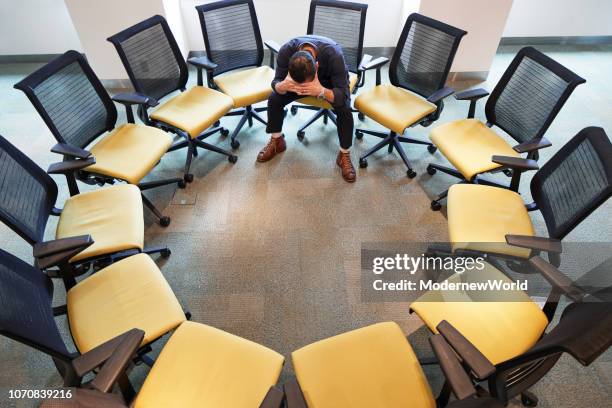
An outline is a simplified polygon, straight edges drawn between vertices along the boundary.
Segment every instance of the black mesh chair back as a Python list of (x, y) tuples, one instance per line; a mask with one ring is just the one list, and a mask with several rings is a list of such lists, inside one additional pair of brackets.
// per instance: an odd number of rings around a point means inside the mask
[(47, 174), (25, 155), (0, 135), (0, 220), (31, 244), (43, 241), (44, 233), (46, 224), (57, 198), (58, 191), (57, 186), (51, 177)]
[(261, 66), (263, 58), (263, 45), (254, 5), (252, 0), (225, 0), (201, 5), (196, 7), (200, 21), (206, 50), (208, 58), (218, 66), (213, 71), (214, 76), (234, 69), (252, 66)]
[(186, 64), (174, 37), (164, 17), (156, 15), (122, 31), (108, 38), (114, 45), (126, 70), (135, 90), (148, 96), (159, 99), (174, 91), (185, 88), (188, 77), (188, 72)]
[(550, 237), (560, 239), (565, 236), (586, 217), (609, 198), (612, 193), (612, 144), (602, 128), (594, 127), (589, 127), (582, 130), (555, 154), (534, 176), (531, 182), (531, 193), (545, 220)]
[(461, 39), (467, 32), (422, 15), (414, 13), (408, 17), (391, 60), (389, 71), (390, 80), (393, 85), (407, 89), (424, 97), (428, 97), (444, 86)]
[(485, 111), (488, 122), (497, 125), (517, 141), (521, 143), (542, 137), (574, 89), (585, 80), (555, 61), (532, 47), (525, 47), (518, 52), (487, 100)]
[(105, 132), (114, 128), (117, 117), (117, 111), (108, 94), (82, 55), (75, 51), (68, 51), (20, 81), (14, 86), (25, 93), (57, 140), (61, 143), (65, 143), (79, 147), (84, 148), (93, 140)]
[(0, 249), (0, 333), (3, 335), (43, 351), (55, 357), (68, 357), (69, 353), (62, 339), (54, 318), (52, 306), (53, 288), (51, 280), (37, 269), (8, 253)]
[(357, 73), (363, 54), (363, 46), (366, 15), (368, 4), (363, 4), (343, 1), (327, 0), (311, 0), (310, 9), (307, 31), (307, 35), (317, 35), (327, 37), (337, 42), (342, 48), (346, 64), (351, 72)]

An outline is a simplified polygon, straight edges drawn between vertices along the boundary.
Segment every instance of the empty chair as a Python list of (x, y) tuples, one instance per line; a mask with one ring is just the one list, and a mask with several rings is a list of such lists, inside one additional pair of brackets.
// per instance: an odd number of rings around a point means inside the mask
[[(307, 31), (307, 35), (318, 35), (330, 38), (337, 42), (342, 48), (346, 65), (349, 71), (349, 87), (352, 93), (356, 93), (359, 87), (363, 86), (365, 78), (363, 65), (371, 60), (371, 56), (363, 54), (363, 45), (367, 8), (368, 4), (331, 0), (311, 0)], [(298, 130), (297, 136), (300, 141), (304, 139), (306, 129), (318, 119), (323, 118), (324, 123), (328, 123), (328, 119), (335, 123), (336, 119), (332, 106), (326, 101), (322, 101), (314, 97), (307, 97), (298, 99), (297, 104), (292, 105), (290, 111), (294, 116), (301, 109), (316, 110), (315, 114)], [(358, 116), (363, 117), (361, 112)]]
[[(112, 99), (125, 105), (129, 123), (116, 127), (117, 111), (108, 94), (83, 56), (75, 51), (68, 51), (20, 81), (14, 86), (25, 93), (49, 128), (58, 143), (52, 148), (53, 152), (63, 155), (65, 160), (78, 159), (88, 159), (94, 162), (75, 173), (78, 179), (89, 184), (103, 184), (121, 180), (139, 187), (140, 191), (176, 183), (183, 189), (186, 183), (180, 178), (141, 182), (168, 150), (172, 143), (172, 137), (159, 129), (135, 124), (131, 105), (152, 105), (152, 100), (136, 94), (117, 94)], [(162, 215), (149, 199), (143, 194), (142, 201), (155, 215), (163, 226), (169, 225), (170, 218)], [(69, 182), (70, 194), (75, 195), (79, 193), (76, 183)], [(100, 135), (104, 135), (102, 139), (95, 141)]]
[[(296, 378), (284, 385), (288, 408), (325, 408), (348, 407), (357, 408), (410, 407), (446, 407), (450, 391), (454, 392), (459, 402), (447, 406), (452, 407), (497, 407), (496, 402), (489, 399), (480, 400), (469, 376), (461, 365), (459, 358), (470, 370), (474, 370), (481, 375), (490, 375), (494, 370), (493, 365), (445, 322), (441, 326), (440, 334), (430, 338), (431, 345), (446, 378), (446, 385), (438, 398), (434, 398), (431, 388), (406, 337), (398, 325), (393, 322), (385, 322), (358, 329), (310, 344), (292, 353), (292, 358)], [(453, 334), (454, 348), (445, 339), (447, 334)]]
[[(68, 198), (62, 210), (55, 207), (59, 188), (53, 179), (24, 154), (0, 136), (0, 220), (34, 247), (34, 255), (42, 270), (57, 264), (57, 255), (69, 251), (75, 252), (59, 265), (67, 289), (75, 285), (74, 275), (86, 272), (92, 263), (105, 264), (115, 256), (140, 252), (152, 253), (159, 252), (165, 257), (171, 255), (168, 247), (144, 249), (144, 221), (141, 195), (137, 186), (129, 184), (109, 187), (79, 194)], [(74, 181), (74, 172), (87, 167), (94, 163), (91, 158), (64, 161), (50, 165), (48, 174), (65, 174), (68, 179)], [(44, 234), (50, 215), (59, 217), (55, 234), (56, 240), (44, 242)], [(95, 242), (83, 250), (75, 250), (75, 237), (90, 235)]]
[[(50, 277), (40, 270), (5, 252), (0, 250), (0, 296), (2, 307), (0, 314), (0, 332), (4, 335), (40, 349), (53, 357), (66, 386), (76, 386), (82, 376), (71, 363), (74, 357), (68, 351), (58, 331), (54, 317), (63, 315), (67, 317), (73, 342), (80, 354), (85, 354), (136, 326), (143, 330), (143, 336), (137, 345), (142, 361), (151, 362), (144, 354), (152, 349), (148, 345), (173, 330), (186, 320), (186, 315), (161, 272), (148, 255), (138, 254), (119, 261), (101, 270), (66, 291), (66, 305), (52, 307), (53, 285)], [(68, 252), (58, 255), (58, 262), (64, 261), (71, 256)], [(84, 241), (79, 245), (75, 245), (76, 250), (86, 248), (91, 242)]]
[[(483, 89), (468, 90), (455, 95), (456, 100), (470, 100), (468, 118), (447, 123), (432, 129), (430, 138), (454, 168), (432, 163), (428, 165), (427, 171), (431, 176), (438, 170), (458, 178), (463, 182), (496, 185), (500, 184), (481, 178), (482, 173), (504, 170), (510, 175), (508, 163), (495, 161), (492, 156), (497, 155), (507, 156), (512, 159), (520, 158), (522, 153), (527, 153), (527, 158), (537, 160), (539, 149), (550, 146), (550, 142), (544, 138), (546, 131), (575, 88), (586, 81), (581, 77), (532, 47), (525, 47), (520, 50), (504, 73), (488, 99), (485, 108), (486, 124), (474, 118), (476, 101), (489, 93)], [(519, 144), (513, 146), (490, 128), (497, 126)], [(447, 196), (447, 190), (432, 201), (431, 208), (438, 211), (441, 207), (439, 201)], [(514, 190), (518, 189), (519, 178), (514, 178), (510, 186)]]
[[(235, 163), (238, 157), (229, 152), (202, 140), (218, 132), (228, 136), (229, 131), (218, 126), (218, 122), (233, 106), (232, 98), (218, 91), (204, 87), (201, 74), (198, 78), (198, 85), (186, 90), (188, 75), (188, 68), (174, 37), (164, 17), (156, 15), (107, 38), (115, 47), (127, 72), (133, 87), (140, 96), (154, 102), (153, 104), (140, 104), (138, 112), (141, 120), (146, 124), (180, 135), (185, 140), (172, 146), (169, 150), (174, 150), (187, 147), (187, 154), (184, 171), (184, 179), (188, 182), (193, 181), (193, 175), (190, 171), (192, 156), (197, 155), (197, 147), (225, 155), (231, 163)], [(163, 98), (176, 91), (182, 92), (169, 98), (153, 111), (149, 113), (149, 108)], [(204, 68), (198, 59), (189, 59), (189, 63), (199, 68)]]
[[(468, 184), (458, 184), (450, 187), (448, 197), (448, 217), (449, 239), (454, 250), (471, 250), (524, 260), (543, 250), (556, 259), (561, 251), (561, 240), (587, 217), (592, 212), (608, 199), (612, 193), (612, 144), (602, 128), (588, 126), (577, 134), (534, 174), (530, 184), (533, 203), (526, 205), (518, 192), (492, 186)], [(494, 160), (501, 162), (513, 170), (515, 180), (523, 171), (538, 168), (535, 160), (512, 157), (494, 156)], [(528, 212), (539, 210), (545, 221), (549, 237), (537, 237)]]
[[(147, 343), (149, 321), (162, 318), (166, 305), (162, 303), (152, 304), (147, 313), (142, 312), (131, 315), (135, 310), (133, 303), (126, 302), (123, 315), (115, 312), (105, 316), (106, 304), (100, 304), (94, 316), (89, 315), (89, 326), (99, 325), (98, 331), (106, 330), (109, 324), (121, 329), (132, 325), (141, 329), (125, 329), (100, 344), (82, 350), (75, 340), (79, 353), (75, 354), (68, 352), (55, 321), (52, 306), (52, 285), (44, 274), (0, 249), (0, 333), (39, 350), (53, 358), (63, 378), (65, 386), (82, 387), (75, 391), (76, 399), (66, 399), (65, 403), (70, 404), (90, 402), (88, 406), (126, 406), (132, 402), (134, 407), (199, 407), (204, 406), (229, 407), (256, 407), (266, 399), (267, 407), (280, 407), (283, 393), (273, 387), (277, 382), (284, 360), (281, 355), (263, 346), (202, 324), (187, 322), (171, 325), (166, 331), (176, 328), (159, 355), (134, 401), (126, 401), (117, 395), (105, 394), (118, 382), (126, 399), (131, 399), (133, 391), (124, 371), (134, 358), (139, 358), (141, 345)], [(116, 268), (127, 269), (116, 273), (116, 277), (134, 275), (143, 263), (151, 263), (151, 273), (155, 264), (143, 253), (121, 261), (98, 273), (115, 274)], [(77, 323), (72, 321), (70, 297), (67, 297), (71, 333)], [(99, 368), (93, 380), (83, 383), (83, 377)], [(132, 301), (137, 304), (143, 302), (134, 294)], [(114, 285), (96, 288), (102, 292)], [(167, 294), (173, 293), (164, 281)], [(163, 280), (160, 271), (156, 269), (159, 279)], [(112, 297), (112, 291), (107, 291), (107, 297)], [(182, 312), (175, 306), (175, 314)], [(80, 283), (71, 290), (79, 289)], [(118, 288), (114, 295), (121, 294)], [(95, 278), (97, 274), (82, 283)], [(153, 297), (153, 291), (146, 294)]]
[(240, 144), (236, 137), (246, 122), (251, 127), (254, 119), (266, 125), (266, 121), (258, 113), (266, 110), (266, 107), (255, 108), (251, 105), (267, 100), (272, 91), (271, 83), (274, 78), (274, 71), (270, 66), (262, 65), (264, 54), (263, 45), (256, 13), (252, 0), (243, 0), (239, 1), (218, 1), (195, 7), (199, 15), (207, 56), (190, 59), (199, 63), (198, 75), (202, 75), (202, 66), (206, 69), (208, 87), (218, 89), (233, 98), (233, 108), (238, 108), (225, 115), (230, 116), (241, 115), (239, 123), (231, 134), (231, 147), (237, 149)]
[(363, 65), (364, 70), (376, 69), (376, 85), (373, 89), (362, 92), (355, 100), (355, 106), (360, 112), (390, 130), (389, 133), (360, 129), (355, 130), (356, 138), (361, 139), (366, 133), (383, 139), (360, 158), (360, 167), (367, 167), (367, 157), (386, 146), (390, 154), (395, 148), (407, 167), (407, 177), (414, 178), (417, 174), (412, 168), (401, 143), (413, 143), (427, 145), (430, 152), (434, 153), (436, 149), (432, 143), (402, 136), (406, 129), (418, 125), (428, 126), (440, 117), (443, 107), (443, 99), (455, 92), (450, 88), (444, 86), (460, 41), (467, 32), (436, 20), (414, 13), (408, 17), (392, 57), (389, 69), (390, 84), (381, 84), (381, 68), (390, 60), (382, 57)]
[[(434, 333), (439, 331), (441, 323), (449, 322), (496, 367), (495, 373), (485, 376), (476, 376), (476, 381), (487, 381), (489, 394), (505, 405), (512, 398), (519, 395), (526, 406), (535, 406), (538, 398), (526, 390), (547, 374), (554, 366), (563, 353), (568, 353), (583, 365), (588, 366), (612, 345), (612, 304), (585, 292), (570, 279), (552, 265), (538, 256), (530, 260), (531, 266), (551, 284), (552, 288), (542, 310), (526, 293), (519, 291), (503, 291), (491, 292), (475, 291), (433, 290), (425, 293), (410, 306)], [(475, 269), (451, 276), (448, 281), (454, 283), (481, 283), (498, 280), (512, 282), (502, 272), (486, 263), (486, 268), (481, 271)], [(573, 302), (565, 308), (558, 323), (547, 332), (547, 328), (553, 320), (562, 294)]]

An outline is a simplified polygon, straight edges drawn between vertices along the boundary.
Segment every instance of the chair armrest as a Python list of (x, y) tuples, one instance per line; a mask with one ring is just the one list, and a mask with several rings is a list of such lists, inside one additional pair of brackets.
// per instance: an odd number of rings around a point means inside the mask
[[(136, 348), (134, 348), (134, 352), (137, 350), (144, 336), (144, 331), (137, 329), (132, 329), (124, 333), (109, 340), (72, 360), (72, 365), (77, 376), (81, 377), (97, 368), (103, 364), (113, 356), (116, 351), (123, 345), (122, 350), (120, 354), (121, 360), (128, 359), (128, 362), (134, 353), (126, 356), (125, 350), (131, 349), (136, 342)], [(129, 340), (124, 344), (125, 339)]]
[(365, 70), (378, 69), (385, 65), (385, 64), (389, 62), (389, 58), (383, 57), (379, 57), (375, 59), (374, 59), (363, 65), (363, 69)]
[(471, 379), (462, 366), (455, 353), (451, 347), (441, 335), (435, 335), (429, 338), (430, 343), (446, 379), (458, 400), (465, 399), (474, 396), (477, 392)]
[(51, 148), (51, 152), (64, 155), (65, 156), (69, 156), (81, 159), (85, 159), (91, 156), (92, 154), (90, 151), (74, 146), (64, 143), (58, 143)]
[(365, 70), (364, 66), (368, 64), (372, 59), (373, 58), (372, 56), (368, 54), (364, 54), (359, 64), (358, 69), (360, 71), (365, 71)]
[(509, 234), (505, 236), (506, 241), (509, 245), (536, 250), (539, 250), (551, 253), (562, 253), (562, 244), (560, 240), (551, 238), (534, 236), (520, 235), (513, 235)]
[(454, 96), (456, 100), (470, 100), (470, 101), (479, 99), (485, 97), (489, 95), (489, 92), (484, 89), (480, 88), (476, 88), (478, 89), (472, 89), (456, 93)]
[(64, 238), (38, 243), (33, 246), (33, 256), (36, 258), (45, 257), (62, 252), (79, 248), (82, 250), (92, 245), (94, 242), (90, 234)]
[(120, 342), (109, 358), (104, 363), (94, 379), (89, 383), (90, 387), (102, 392), (110, 392), (120, 376), (125, 374), (125, 371), (139, 347), (144, 337), (144, 331), (137, 329), (133, 329), (124, 335)]
[(455, 99), (460, 100), (469, 100), (470, 104), (467, 117), (470, 118), (474, 118), (475, 114), (476, 104), (479, 99), (489, 95), (489, 92), (481, 88), (476, 88), (478, 89), (473, 89), (465, 91), (460, 92), (455, 95)]
[(537, 255), (529, 260), (530, 264), (553, 286), (560, 290), (569, 298), (574, 301), (579, 302), (587, 294), (576, 286), (573, 281), (554, 266)]
[(280, 45), (276, 42), (272, 40), (266, 40), (265, 42), (264, 40), (264, 45), (273, 53), (278, 54), (280, 50)]
[(46, 399), (41, 402), (40, 408), (124, 408), (129, 407), (124, 402), (120, 395), (100, 392), (96, 390), (83, 388), (71, 388), (72, 396), (68, 398), (61, 399), (55, 398)]
[(527, 159), (516, 157), (494, 155), (491, 160), (495, 163), (503, 165), (504, 167), (508, 167), (520, 171), (537, 170), (539, 167), (536, 161), (531, 159)]
[(435, 327), (445, 341), (451, 346), (463, 361), (470, 369), (477, 379), (482, 380), (487, 378), (495, 372), (495, 366), (468, 340), (454, 327), (448, 322), (444, 320)]
[(282, 406), (284, 395), (283, 391), (277, 387), (271, 386), (264, 399), (260, 405), (260, 408), (279, 408)]
[(96, 163), (95, 157), (89, 157), (85, 159), (70, 160), (54, 163), (50, 165), (47, 171), (48, 174), (67, 174), (87, 167)]
[(296, 378), (294, 377), (285, 383), (284, 388), (285, 396), (286, 398), (287, 408), (308, 408), (307, 404), (304, 397), (298, 382)]
[(454, 89), (450, 87), (444, 87), (436, 91), (427, 98), (427, 101), (434, 104), (451, 95), (454, 93)]
[(120, 103), (124, 105), (144, 105), (147, 107), (155, 107), (160, 103), (154, 98), (141, 93), (135, 92), (130, 93), (120, 93), (113, 96), (112, 99), (114, 101)]
[(217, 64), (216, 64), (210, 60), (207, 56), (202, 56), (198, 57), (192, 57), (187, 60), (187, 62), (196, 67), (208, 70), (214, 70), (217, 66)]
[(552, 146), (551, 142), (545, 138), (541, 138), (526, 142), (513, 146), (513, 150), (519, 153), (524, 153), (534, 151)]

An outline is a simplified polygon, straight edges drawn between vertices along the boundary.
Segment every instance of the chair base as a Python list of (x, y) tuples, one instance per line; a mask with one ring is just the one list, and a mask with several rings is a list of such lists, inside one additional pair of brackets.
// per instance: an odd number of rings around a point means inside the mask
[[(327, 124), (329, 119), (337, 126), (336, 120), (337, 122), (336, 116), (332, 110), (320, 108), (313, 106), (299, 104), (301, 105), (292, 105), (290, 109), (292, 115), (296, 115), (299, 109), (313, 110), (317, 112), (301, 127), (299, 129), (297, 133), (297, 137), (299, 141), (303, 141), (305, 136), (305, 130), (312, 124), (317, 120), (322, 117), (324, 124)], [(359, 121), (363, 121), (365, 119), (365, 115), (357, 110), (351, 107), (351, 111), (358, 114)]]
[(231, 145), (232, 149), (238, 149), (240, 145), (239, 141), (237, 140), (237, 136), (240, 131), (244, 125), (248, 122), (248, 126), (252, 127), (254, 119), (267, 126), (267, 121), (258, 113), (260, 112), (267, 111), (267, 107), (254, 108), (250, 105), (242, 109), (232, 111), (226, 114), (226, 116), (242, 116), (238, 124), (234, 130), (231, 135)]
[[(427, 167), (427, 171), (429, 175), (434, 175), (438, 170), (444, 173), (460, 179), (459, 184), (466, 183), (485, 185), (508, 189), (508, 185), (503, 184), (488, 180), (477, 174), (472, 180), (467, 180), (459, 171), (454, 168), (433, 163), (430, 163)], [(431, 203), (430, 207), (434, 211), (439, 211), (441, 208), (441, 201), (447, 197), (448, 193), (448, 189), (437, 195), (437, 196)]]
[[(170, 179), (158, 180), (149, 182), (139, 183), (138, 186), (141, 192), (147, 190), (175, 183), (181, 188), (186, 188), (186, 183), (183, 178), (172, 178)], [(159, 210), (155, 206), (145, 195), (141, 193), (142, 200), (144, 205), (156, 216), (161, 226), (166, 227), (170, 224), (171, 219), (167, 216), (163, 216)]]
[(437, 148), (432, 143), (416, 139), (401, 136), (392, 131), (388, 133), (362, 129), (356, 129), (355, 135), (358, 140), (362, 139), (364, 134), (375, 136), (383, 139), (359, 158), (359, 163), (361, 168), (365, 168), (368, 164), (367, 159), (369, 156), (385, 147), (388, 149), (388, 153), (392, 153), (395, 148), (407, 168), (407, 177), (412, 178), (416, 177), (416, 173), (413, 169), (401, 144), (402, 143), (407, 143), (424, 145), (428, 145), (428, 151), (432, 154), (436, 152)]
[(195, 138), (191, 138), (187, 133), (177, 128), (171, 130), (186, 139), (173, 145), (169, 148), (168, 152), (187, 147), (187, 155), (184, 168), (184, 174), (183, 178), (185, 182), (190, 183), (192, 182), (194, 177), (190, 170), (192, 158), (198, 156), (197, 147), (227, 156), (230, 163), (236, 163), (238, 157), (231, 152), (203, 141), (206, 138), (218, 132), (225, 136), (229, 134), (228, 130), (219, 126), (219, 122), (217, 121), (212, 128), (204, 132)]

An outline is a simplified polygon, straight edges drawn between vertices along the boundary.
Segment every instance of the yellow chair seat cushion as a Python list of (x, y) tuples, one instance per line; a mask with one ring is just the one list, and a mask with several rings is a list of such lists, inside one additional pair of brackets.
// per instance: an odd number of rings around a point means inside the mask
[[(527, 294), (519, 290), (513, 291), (451, 291), (434, 290), (426, 292), (409, 307), (418, 314), (432, 332), (437, 333), (436, 327), (443, 320), (448, 321), (494, 364), (499, 364), (522, 354), (530, 348), (539, 340), (548, 324), (547, 318), (537, 304), (531, 300)], [(513, 282), (507, 276), (486, 262), (483, 271), (475, 269), (451, 276), (448, 281), (456, 283), (461, 282), (482, 282), (500, 280), (504, 282)]]
[(272, 92), (271, 82), (274, 79), (275, 71), (267, 66), (257, 67), (221, 75), (214, 78), (215, 83), (221, 91), (229, 96), (233, 99), (233, 107), (236, 108), (248, 106), (266, 100)]
[(124, 180), (132, 184), (138, 184), (152, 169), (172, 144), (172, 136), (161, 130), (153, 127), (133, 124), (128, 123), (118, 127), (89, 149), (96, 160), (95, 164), (85, 168), (85, 171), (113, 177), (114, 178)]
[(193, 138), (197, 137), (205, 130), (227, 113), (233, 107), (233, 101), (231, 97), (215, 90), (200, 86), (195, 86), (190, 89), (174, 97), (163, 104), (150, 115), (151, 118), (171, 125), (187, 132)]
[(133, 328), (138, 328), (146, 332), (142, 344), (148, 344), (175, 328), (185, 321), (185, 315), (172, 290), (157, 266), (147, 254), (138, 254), (114, 263), (81, 281), (67, 292), (67, 303), (70, 328), (75, 344), (80, 352), (84, 353), (109, 340)]
[[(329, 102), (319, 100), (317, 97), (309, 96), (307, 97), (298, 99), (297, 102), (311, 106), (317, 107), (323, 109), (334, 109)], [(349, 88), (351, 92), (352, 92), (357, 82), (358, 77), (356, 73), (349, 72)]]
[(206, 325), (187, 321), (176, 330), (165, 345), (146, 379), (134, 403), (134, 408), (171, 407), (192, 408), (199, 407), (248, 408), (259, 407), (270, 387), (276, 384), (281, 371), (284, 360), (283, 356), (261, 345)]
[(415, 407), (423, 408), (435, 407), (434, 397), (418, 361), (404, 334), (395, 322), (384, 322), (338, 335), (306, 346), (292, 353), (292, 360), (297, 378), (309, 408), (336, 408), (341, 407), (362, 408)]
[(527, 210), (520, 195), (507, 189), (490, 186), (467, 184), (452, 185), (448, 193), (447, 209), (448, 219), (449, 237), (453, 250), (466, 249), (500, 254), (528, 259), (531, 253), (530, 249), (508, 245), (505, 238), (506, 234), (534, 236), (535, 232)]
[(399, 134), (403, 134), (404, 130), (418, 122), (422, 119), (436, 110), (436, 106), (418, 95), (405, 89), (388, 84), (384, 84), (376, 86), (372, 89), (362, 93), (355, 99), (355, 107), (361, 112), (386, 128), (391, 130)]
[(56, 239), (88, 234), (92, 236), (95, 243), (69, 260), (74, 262), (92, 257), (100, 256), (130, 249), (142, 249), (144, 241), (144, 225), (142, 199), (138, 187), (129, 184), (108, 187), (84, 193), (68, 198), (65, 203), (57, 226)]
[(431, 131), (430, 138), (440, 151), (448, 160), (468, 181), (475, 175), (496, 169), (502, 166), (491, 161), (493, 155), (521, 157), (505, 140), (479, 120), (473, 119), (465, 119), (455, 121), (438, 126)]

